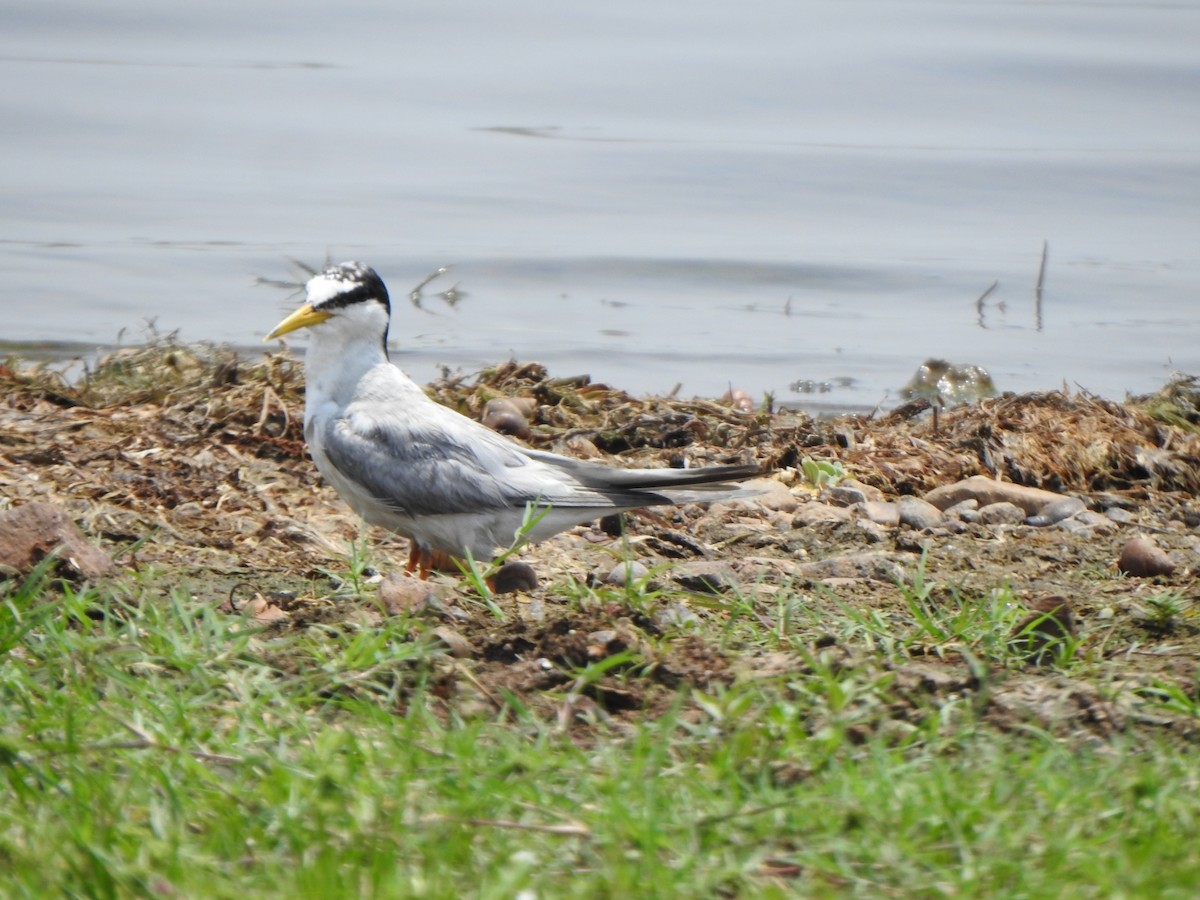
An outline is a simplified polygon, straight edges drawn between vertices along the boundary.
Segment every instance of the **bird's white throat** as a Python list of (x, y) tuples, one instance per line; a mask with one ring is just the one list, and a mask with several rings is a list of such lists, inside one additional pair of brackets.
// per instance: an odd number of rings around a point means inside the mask
[(350, 403), (354, 396), (357, 385), (369, 370), (388, 361), (383, 345), (382, 331), (375, 329), (369, 331), (340, 317), (329, 322), (311, 329), (311, 341), (305, 357), (306, 399), (306, 417), (316, 408), (330, 401), (342, 407)]

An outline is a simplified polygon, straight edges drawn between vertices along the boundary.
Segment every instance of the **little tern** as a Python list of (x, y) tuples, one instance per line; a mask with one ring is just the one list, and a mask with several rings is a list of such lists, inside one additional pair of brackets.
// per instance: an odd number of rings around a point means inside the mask
[(438, 403), (389, 359), (387, 345), (391, 311), (388, 292), (377, 272), (359, 261), (331, 266), (307, 282), (305, 304), (281, 321), (264, 340), (268, 341), (307, 327), (312, 335), (304, 364), (306, 383), (304, 430), (307, 446), (320, 473), (361, 518), (411, 539), (408, 568), (424, 577), (447, 556), (491, 561), (497, 549), (511, 546), (525, 526), (524, 540), (538, 542), (569, 528), (617, 512), (653, 506), (725, 499), (758, 493), (733, 483), (762, 474), (757, 464), (693, 468), (625, 469), (528, 448)]

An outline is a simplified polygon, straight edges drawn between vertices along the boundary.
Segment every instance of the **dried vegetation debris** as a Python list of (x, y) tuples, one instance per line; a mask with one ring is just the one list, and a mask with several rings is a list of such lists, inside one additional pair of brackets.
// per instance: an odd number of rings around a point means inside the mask
[[(399, 614), (445, 649), (439, 690), (447, 703), (490, 702), (503, 689), (558, 712), (567, 724), (615, 713), (654, 711), (680, 687), (731, 684), (748, 671), (799, 670), (813, 654), (839, 652), (841, 664), (869, 673), (890, 667), (896, 722), (979, 678), (953, 651), (943, 661), (884, 665), (834, 634), (779, 664), (751, 646), (712, 646), (694, 624), (728, 617), (736, 604), (769, 634), (786, 638), (789, 624), (774, 611), (777, 597), (799, 590), (813, 610), (904, 611), (898, 586), (923, 556), (935, 577), (980, 596), (1005, 584), (1035, 614), (1040, 597), (1061, 597), (1071, 612), (1070, 635), (1102, 659), (1120, 660), (1123, 678), (1142, 687), (1163, 678), (1195, 697), (1200, 630), (1192, 624), (1200, 503), (1200, 393), (1193, 378), (1176, 379), (1158, 394), (1120, 404), (1082, 393), (1007, 395), (941, 413), (936, 424), (907, 408), (882, 415), (823, 419), (729, 402), (634, 397), (585, 377), (552, 378), (541, 365), (506, 362), (469, 379), (445, 373), (429, 390), (438, 400), (476, 419), (495, 415), (534, 446), (592, 459), (619, 453), (622, 466), (697, 465), (754, 459), (778, 474), (761, 499), (632, 515), (626, 526), (563, 534), (525, 552), (543, 578), (541, 588), (498, 601), (504, 623), (473, 602), (461, 582), (450, 580), (419, 596), (383, 591), (356, 598), (334, 597), (323, 570), (340, 566), (361, 525), (319, 479), (303, 445), (303, 369), (285, 352), (246, 362), (220, 348), (180, 345), (168, 339), (114, 354), (71, 383), (47, 369), (0, 363), (0, 507), (50, 503), (108, 552), (121, 551), (120, 568), (157, 567), (227, 612), (273, 628), (370, 627)], [(1085, 731), (1101, 733), (1136, 717), (1101, 704), (1096, 690), (1082, 683), (1058, 684), (1045, 670), (1043, 625), (1033, 631), (1031, 670), (978, 694), (996, 722), (1042, 721), (1055, 709)], [(998, 482), (1027, 489), (1017, 500), (1016, 524), (989, 524), (968, 501), (953, 508), (896, 499), (951, 486)], [(636, 608), (620, 598), (592, 607), (561, 600), (556, 584), (600, 585), (622, 558), (638, 563), (651, 596)], [(1149, 535), (1177, 565), (1148, 580), (1116, 577), (1116, 562), (1128, 540)], [(1034, 488), (1077, 498), (1061, 519), (1021, 524)], [(853, 479), (819, 491), (803, 482), (804, 459), (837, 461)], [(580, 683), (579, 669), (619, 656), (625, 660), (600, 677)], [(401, 541), (372, 532), (393, 566), (403, 557)], [(1066, 528), (1083, 504), (1095, 520), (1074, 532)], [(1154, 591), (1184, 598), (1171, 611), (1153, 603)], [(921, 677), (932, 664), (942, 679)]]

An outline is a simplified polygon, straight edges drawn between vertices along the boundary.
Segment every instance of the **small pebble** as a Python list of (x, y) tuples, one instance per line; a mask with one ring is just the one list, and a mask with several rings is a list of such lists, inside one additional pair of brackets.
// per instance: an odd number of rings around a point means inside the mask
[(1074, 516), (1086, 509), (1086, 504), (1078, 498), (1067, 496), (1050, 502), (1039, 509), (1036, 514), (1025, 519), (1025, 524), (1037, 527), (1044, 527), (1061, 522)]
[(884, 492), (878, 488), (854, 479), (848, 479), (841, 482), (839, 486), (845, 488), (851, 488), (861, 492), (867, 500), (872, 500), (881, 501), (886, 499)]
[(475, 649), (468, 639), (455, 629), (445, 624), (434, 629), (432, 634), (444, 643), (452, 656), (456, 658), (470, 658), (476, 655)]
[(1159, 548), (1150, 540), (1143, 538), (1132, 538), (1125, 544), (1118, 561), (1118, 570), (1135, 577), (1152, 577), (1162, 575), (1171, 575), (1177, 566), (1169, 555)]
[(865, 538), (868, 543), (883, 543), (886, 539), (886, 535), (882, 526), (875, 522), (868, 519), (861, 519), (856, 521), (856, 525), (863, 533)]
[(1095, 533), (1096, 529), (1087, 523), (1075, 518), (1069, 518), (1058, 523), (1059, 528), (1073, 535), (1084, 537), (1090, 537)]
[(944, 518), (943, 512), (928, 502), (914, 496), (902, 496), (898, 502), (898, 515), (900, 524), (922, 531), (940, 526), (943, 522)]
[(896, 526), (901, 520), (901, 510), (897, 504), (884, 501), (866, 501), (861, 503), (857, 507), (867, 519), (878, 525), (885, 526)]
[(697, 614), (686, 606), (678, 602), (670, 602), (654, 612), (651, 619), (659, 629), (678, 628), (689, 625), (699, 624), (701, 620)]
[(618, 563), (603, 579), (603, 583), (617, 587), (625, 587), (629, 584), (641, 581), (647, 577), (650, 573), (649, 569), (641, 563), (636, 561)]
[(968, 498), (947, 508), (943, 512), (947, 518), (961, 519), (965, 521), (978, 521), (978, 513), (979, 504), (977, 500), (973, 498)]
[(1092, 529), (1099, 533), (1108, 534), (1117, 531), (1119, 527), (1114, 521), (1105, 514), (1099, 513), (1092, 510), (1084, 510), (1073, 517), (1059, 522), (1059, 527), (1065, 527), (1072, 523), (1077, 523)]
[(565, 441), (559, 452), (582, 459), (601, 459), (603, 455), (593, 442), (581, 436), (573, 436)]
[(503, 434), (524, 439), (529, 437), (530, 429), (527, 419), (515, 403), (507, 398), (494, 398), (485, 405), (481, 418), (482, 423), (493, 430)]
[(506, 563), (496, 572), (492, 579), (492, 589), (498, 594), (514, 593), (522, 591), (532, 591), (538, 587), (538, 580), (536, 574), (531, 566), (523, 562), (515, 561)]
[(1112, 521), (1120, 525), (1131, 525), (1137, 523), (1137, 516), (1130, 511), (1121, 507), (1114, 506), (1105, 510), (1105, 515)]
[(979, 511), (980, 520), (984, 525), (1007, 524), (1018, 524), (1024, 521), (1026, 514), (1022, 508), (1005, 500), (982, 507)]
[(808, 526), (849, 521), (852, 516), (851, 511), (845, 507), (833, 506), (815, 501), (800, 505), (792, 521), (792, 528), (803, 528)]
[(601, 659), (625, 649), (620, 642), (618, 632), (613, 629), (605, 629), (592, 632), (586, 636), (587, 644), (586, 652), (589, 658), (594, 661)]
[(868, 499), (865, 492), (858, 487), (845, 485), (838, 485), (828, 488), (822, 492), (823, 498), (833, 505), (845, 507), (867, 502)]
[(379, 585), (378, 598), (389, 615), (415, 614), (435, 609), (441, 605), (437, 594), (440, 589), (436, 582), (426, 581), (406, 572), (394, 572), (385, 577)]
[(693, 593), (714, 594), (724, 593), (733, 589), (736, 585), (736, 578), (732, 570), (722, 563), (703, 560), (692, 560), (677, 564), (671, 571), (672, 580), (680, 587)]

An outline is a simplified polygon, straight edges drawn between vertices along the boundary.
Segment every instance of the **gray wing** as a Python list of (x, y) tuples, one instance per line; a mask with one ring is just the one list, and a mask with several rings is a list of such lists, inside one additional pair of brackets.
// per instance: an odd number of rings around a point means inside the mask
[(520, 493), (512, 490), (507, 480), (496, 476), (496, 472), (527, 463), (515, 452), (504, 458), (493, 451), (485, 462), (474, 445), (437, 427), (436, 421), (424, 426), (390, 417), (357, 416), (336, 418), (327, 423), (323, 437), (324, 450), (332, 466), (376, 499), (400, 513), (415, 515), (470, 513), (525, 505)]
[(409, 410), (390, 405), (356, 404), (325, 426), (321, 441), (331, 465), (396, 512), (412, 515), (471, 513), (524, 507), (529, 503), (559, 507), (626, 509), (677, 502), (680, 494), (729, 491), (729, 483), (761, 473), (757, 466), (723, 466), (694, 469), (625, 469), (570, 459), (556, 454), (525, 448), (448, 408), (430, 402)]
[(412, 409), (366, 403), (352, 405), (344, 416), (332, 418), (324, 427), (319, 441), (331, 465), (383, 505), (405, 515), (475, 513), (525, 507), (529, 503), (565, 507), (634, 507), (655, 503), (655, 498), (598, 483), (579, 483), (569, 469), (545, 464), (547, 459), (574, 462), (562, 457), (530, 451), (452, 410), (433, 403), (419, 405)]

